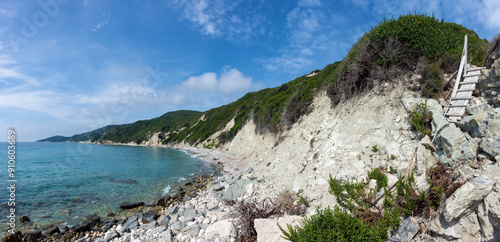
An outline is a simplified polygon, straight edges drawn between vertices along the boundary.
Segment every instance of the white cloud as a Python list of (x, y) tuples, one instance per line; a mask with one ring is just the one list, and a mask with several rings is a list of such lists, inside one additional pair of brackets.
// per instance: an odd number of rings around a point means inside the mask
[(302, 7), (317, 7), (321, 6), (321, 0), (299, 0), (297, 4), (297, 6)]
[(16, 16), (17, 16), (17, 11), (14, 5), (10, 4), (11, 3), (7, 3), (3, 2), (5, 3), (0, 3), (0, 17), (7, 18), (12, 18)]
[[(104, 19), (100, 21), (96, 24), (95, 23), (94, 27), (90, 29), (95, 32), (100, 30), (104, 27), (110, 23), (109, 17), (110, 19), (111, 14), (106, 12), (103, 12), (102, 15)], [(89, 3), (85, 3), (86, 6)]]
[(251, 2), (241, 1), (219, 0), (204, 0), (186, 1), (180, 0), (168, 6), (182, 11), (181, 18), (192, 22), (197, 29), (203, 34), (215, 37), (221, 37), (236, 41), (248, 41), (253, 37), (263, 35), (266, 31), (264, 26), (266, 19), (260, 11), (259, 7), (249, 5)]
[(198, 76), (194, 76), (190, 77), (185, 81), (180, 84), (180, 86), (186, 88), (189, 93), (194, 91), (203, 93), (207, 94), (210, 92), (215, 92), (219, 94), (230, 94), (246, 92), (257, 89), (258, 84), (253, 83), (251, 77), (247, 77), (241, 72), (235, 68), (225, 66), (219, 77), (216, 73), (208, 72)]

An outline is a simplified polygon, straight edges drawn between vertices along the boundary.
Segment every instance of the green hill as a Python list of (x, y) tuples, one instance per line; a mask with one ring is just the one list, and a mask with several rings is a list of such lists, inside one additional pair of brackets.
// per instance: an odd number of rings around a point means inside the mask
[[(104, 132), (99, 136), (88, 137), (93, 141), (101, 142), (105, 140), (122, 143), (134, 142), (139, 143), (149, 139), (153, 133), (160, 132), (160, 138), (164, 144), (184, 142), (194, 145), (206, 141), (211, 135), (224, 128), (234, 117), (235, 125), (230, 129), (217, 137), (219, 143), (230, 142), (246, 122), (252, 119), (257, 126), (256, 133), (272, 132), (276, 133), (288, 128), (302, 116), (310, 112), (313, 99), (319, 92), (326, 90), (334, 105), (366, 89), (373, 87), (374, 83), (386, 82), (402, 74), (412, 71), (422, 72), (421, 91), (424, 96), (437, 97), (444, 88), (442, 77), (443, 72), (453, 72), (458, 66), (463, 45), (464, 35), (468, 35), (469, 44), (468, 49), (469, 62), (480, 66), (484, 61), (488, 41), (479, 38), (475, 32), (455, 23), (447, 23), (426, 15), (414, 14), (380, 22), (355, 43), (344, 60), (328, 65), (323, 69), (314, 71), (315, 75), (304, 75), (278, 87), (265, 89), (247, 94), (235, 102), (203, 112), (185, 111), (171, 112), (155, 119), (140, 121), (130, 124), (117, 126)], [(60, 137), (52, 137), (54, 141)], [(417, 64), (422, 67), (416, 69)]]

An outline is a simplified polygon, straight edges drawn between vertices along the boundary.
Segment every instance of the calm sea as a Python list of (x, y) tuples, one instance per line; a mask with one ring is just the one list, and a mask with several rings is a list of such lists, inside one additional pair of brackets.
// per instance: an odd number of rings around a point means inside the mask
[[(116, 213), (120, 210), (119, 205), (125, 201), (140, 201), (152, 203), (157, 198), (167, 192), (171, 186), (184, 180), (202, 173), (212, 172), (212, 168), (205, 163), (200, 162), (184, 152), (166, 148), (150, 147), (115, 146), (71, 143), (16, 143), (16, 212), (17, 220), (21, 215), (26, 215), (34, 222), (45, 224), (60, 221), (77, 222), (79, 217), (93, 213), (103, 216), (110, 212)], [(0, 211), (1, 221), (6, 221), (9, 195), (7, 179), (7, 143), (0, 143), (0, 154), (4, 152), (0, 169), (2, 174), (0, 182), (2, 189), (0, 200), (1, 207)]]

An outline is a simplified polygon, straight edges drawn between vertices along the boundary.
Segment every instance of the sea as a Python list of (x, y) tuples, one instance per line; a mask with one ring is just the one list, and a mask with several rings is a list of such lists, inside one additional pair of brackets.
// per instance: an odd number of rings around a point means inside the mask
[[(192, 177), (213, 172), (213, 168), (206, 163), (199, 161), (189, 154), (175, 149), (154, 147), (102, 145), (79, 143), (50, 143), (22, 142), (16, 143), (15, 172), (15, 199), (16, 221), (21, 216), (26, 215), (34, 222), (44, 225), (64, 221), (70, 225), (78, 223), (83, 216), (90, 214), (105, 216), (110, 213), (115, 214), (121, 212), (120, 204), (124, 202), (137, 202), (154, 203), (157, 198), (169, 192), (171, 188)], [(0, 185), (3, 188), (0, 193), (0, 219), (6, 223), (9, 212), (8, 200), (10, 196), (8, 177), (8, 143), (0, 143), (0, 153), (4, 152), (0, 165), (1, 176)]]

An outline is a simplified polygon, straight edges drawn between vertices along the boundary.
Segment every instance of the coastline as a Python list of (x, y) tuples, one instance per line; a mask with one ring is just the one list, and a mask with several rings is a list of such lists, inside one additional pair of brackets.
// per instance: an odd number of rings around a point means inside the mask
[[(219, 238), (223, 241), (235, 240), (237, 234), (231, 216), (232, 206), (225, 204), (223, 200), (254, 199), (270, 194), (262, 187), (263, 179), (258, 179), (250, 168), (238, 158), (221, 151), (189, 147), (182, 148), (163, 145), (158, 145), (155, 147), (174, 149), (187, 153), (199, 161), (208, 164), (216, 169), (212, 174), (204, 177), (200, 176), (183, 181), (177, 187), (173, 186), (169, 193), (163, 197), (173, 201), (167, 205), (158, 203), (162, 196), (153, 204), (142, 204), (136, 208), (123, 210), (119, 213), (103, 217), (88, 215), (83, 217), (81, 225), (68, 226), (64, 223), (48, 225), (41, 228), (19, 227), (23, 229), (22, 236), (18, 231), (17, 236), (38, 238), (43, 241), (60, 240), (95, 241), (129, 241), (139, 238), (140, 240), (189, 241), (195, 238), (199, 239), (195, 241), (205, 241)], [(106, 145), (145, 146), (154, 147), (150, 145), (106, 144)], [(258, 185), (260, 192), (255, 192)], [(218, 231), (223, 228), (227, 228), (223, 231)], [(183, 196), (177, 196), (183, 192)], [(228, 233), (227, 227), (231, 228)]]

